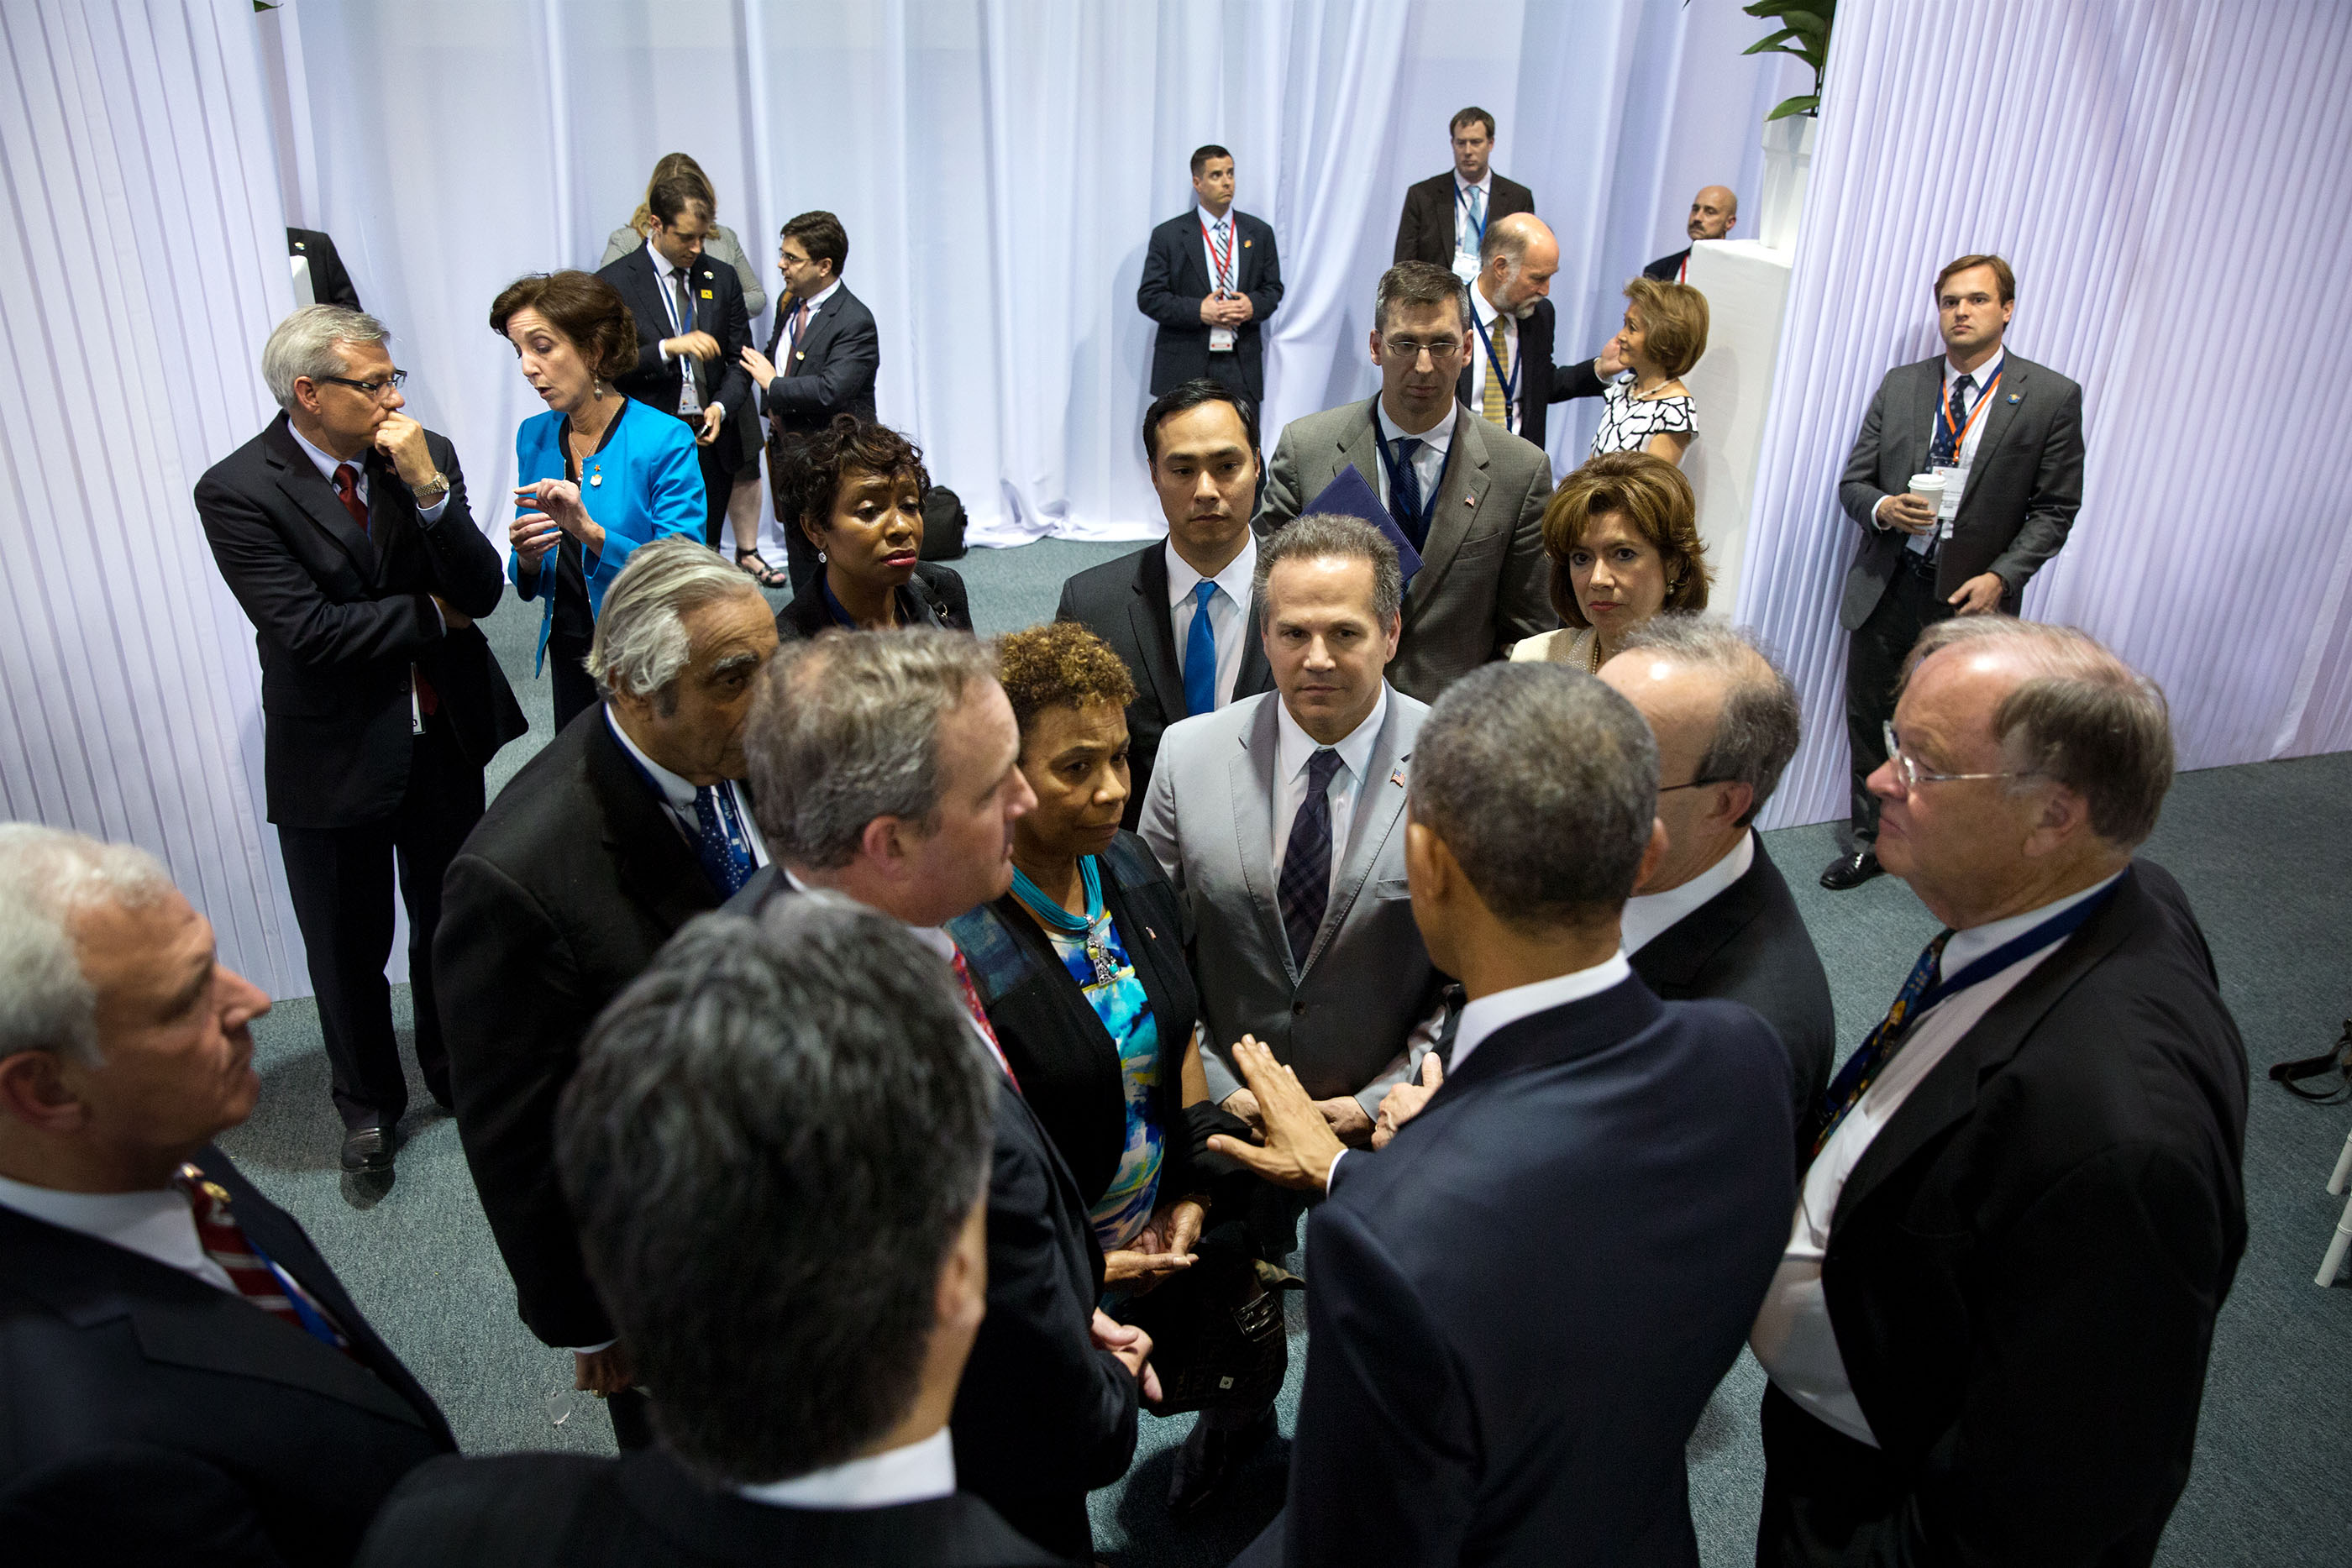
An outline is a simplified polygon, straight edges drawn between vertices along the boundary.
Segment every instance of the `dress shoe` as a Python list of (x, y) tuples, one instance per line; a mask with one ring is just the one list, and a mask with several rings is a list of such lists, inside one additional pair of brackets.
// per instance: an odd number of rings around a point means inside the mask
[(379, 1125), (364, 1125), (347, 1130), (341, 1150), (341, 1164), (343, 1171), (354, 1173), (380, 1173), (391, 1171), (394, 1162), (394, 1137), (391, 1129)]
[(1237, 1427), (1213, 1427), (1205, 1410), (1177, 1455), (1171, 1479), (1168, 1497), (1170, 1511), (1180, 1517), (1195, 1513), (1224, 1490), (1240, 1469), (1277, 1431), (1276, 1413), (1270, 1406), (1247, 1425)]
[(1872, 846), (1865, 844), (1848, 854), (1843, 855), (1830, 862), (1820, 876), (1821, 886), (1832, 891), (1845, 891), (1858, 886), (1882, 874), (1884, 870)]

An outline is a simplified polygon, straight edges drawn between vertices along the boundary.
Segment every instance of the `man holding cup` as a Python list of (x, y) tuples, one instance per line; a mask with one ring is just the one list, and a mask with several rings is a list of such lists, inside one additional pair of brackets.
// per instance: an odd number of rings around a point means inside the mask
[(1843, 892), (1877, 876), (1877, 804), (1865, 781), (1886, 759), (1883, 737), (1903, 660), (1927, 626), (1955, 614), (2018, 613), (2026, 582), (2063, 546), (2080, 505), (2084, 454), (2081, 387), (2056, 371), (2006, 352), (2002, 340), (2015, 306), (2015, 274), (1999, 256), (1970, 254), (1948, 264), (1937, 276), (1934, 291), (1946, 353), (1890, 371), (1870, 404), (1840, 485), (1840, 502), (1864, 532), (1839, 606), (1841, 624), (1850, 632), (1846, 688), (1852, 782), (1849, 842), (1821, 875), (1823, 887)]

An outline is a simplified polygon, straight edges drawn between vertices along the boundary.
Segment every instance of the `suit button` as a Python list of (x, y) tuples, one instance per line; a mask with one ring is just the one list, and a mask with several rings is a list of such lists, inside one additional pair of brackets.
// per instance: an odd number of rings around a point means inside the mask
[(1295, 1001), (1291, 1009), (1294, 1016), (1304, 1016), (1307, 1010), (1307, 1006), (1303, 1001)]

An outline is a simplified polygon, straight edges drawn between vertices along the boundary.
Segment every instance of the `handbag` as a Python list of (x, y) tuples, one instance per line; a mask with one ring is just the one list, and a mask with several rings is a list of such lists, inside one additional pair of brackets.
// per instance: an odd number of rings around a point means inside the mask
[(1159, 1375), (1163, 1397), (1145, 1406), (1161, 1417), (1218, 1406), (1257, 1410), (1271, 1405), (1288, 1371), (1284, 1301), (1286, 1292), (1305, 1288), (1300, 1277), (1256, 1257), (1247, 1226), (1233, 1221), (1212, 1229), (1194, 1248), (1195, 1264), (1149, 1291), (1120, 1302), (1110, 1315), (1143, 1330), (1152, 1338), (1150, 1364)]
[[(2269, 1077), (2295, 1096), (2319, 1103), (2335, 1103), (2352, 1100), (2352, 1019), (2347, 1019), (2339, 1040), (2326, 1052), (2305, 1059), (2274, 1064), (2269, 1070)], [(2310, 1090), (2297, 1086), (2302, 1080), (2333, 1076), (2339, 1080), (2336, 1084), (2322, 1090)]]

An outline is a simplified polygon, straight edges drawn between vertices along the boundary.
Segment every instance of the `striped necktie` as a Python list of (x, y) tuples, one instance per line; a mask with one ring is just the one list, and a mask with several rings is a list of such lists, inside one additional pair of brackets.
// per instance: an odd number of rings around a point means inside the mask
[(348, 1354), (350, 1342), (330, 1314), (279, 1270), (251, 1242), (231, 1214), (229, 1195), (223, 1187), (205, 1179), (198, 1166), (184, 1163), (171, 1184), (189, 1201), (199, 1240), (208, 1257), (223, 1270), (244, 1299), (286, 1323)]
[(1508, 330), (1505, 318), (1498, 313), (1492, 327), (1490, 337), (1492, 354), (1483, 392), (1481, 413), (1490, 422), (1507, 430), (1510, 426), (1506, 384), (1509, 373), (1510, 350)]

